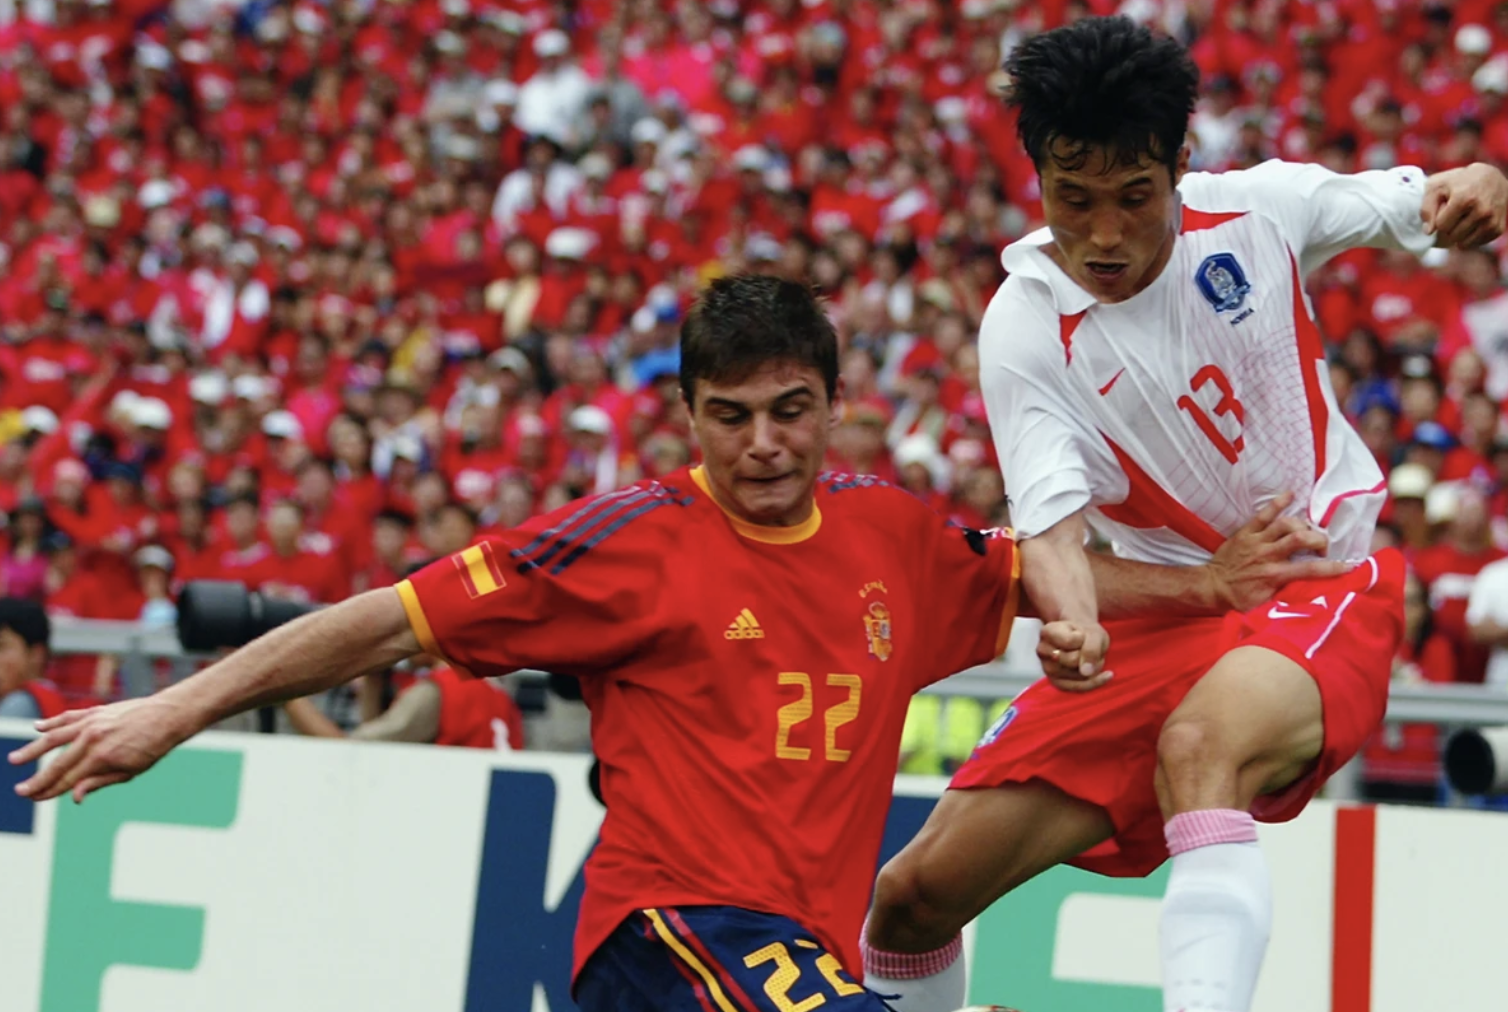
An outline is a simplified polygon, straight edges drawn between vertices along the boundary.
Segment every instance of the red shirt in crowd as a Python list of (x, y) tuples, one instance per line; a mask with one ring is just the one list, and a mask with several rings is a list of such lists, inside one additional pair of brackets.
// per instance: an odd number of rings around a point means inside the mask
[(1467, 629), (1466, 616), (1467, 602), (1477, 574), (1487, 565), (1507, 555), (1500, 549), (1491, 547), (1465, 553), (1446, 541), (1420, 550), (1411, 561), (1416, 573), (1427, 586), (1436, 629), (1454, 647), (1457, 681), (1480, 684), (1484, 679), (1489, 650), (1473, 642)]
[[(1434, 784), (1440, 779), (1440, 747), (1438, 726), (1431, 724), (1388, 724), (1377, 731), (1364, 749), (1363, 760), (1365, 775), (1368, 780), (1397, 784)], [(1456, 657), (1453, 643), (1441, 634), (1433, 632), (1417, 650), (1407, 641), (1400, 645), (1398, 661), (1417, 670), (1419, 677), (1430, 683), (1446, 684), (1456, 681)]]

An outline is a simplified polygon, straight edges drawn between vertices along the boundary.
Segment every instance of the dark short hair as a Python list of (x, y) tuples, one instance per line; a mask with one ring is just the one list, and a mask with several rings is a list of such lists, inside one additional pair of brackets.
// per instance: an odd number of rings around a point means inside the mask
[(747, 274), (718, 279), (704, 290), (681, 326), (680, 388), (688, 405), (693, 404), (696, 381), (739, 382), (769, 362), (785, 362), (814, 367), (822, 376), (829, 401), (835, 398), (838, 373), (837, 335), (813, 289), (803, 284), (774, 276)]
[(373, 519), (373, 523), (384, 522), (397, 524), (406, 529), (411, 529), (414, 524), (413, 518), (408, 514), (400, 510), (390, 507), (385, 507), (377, 513)]
[(238, 506), (247, 506), (256, 511), (260, 511), (261, 507), (260, 496), (254, 493), (240, 493), (230, 497), (225, 501), (224, 505), (227, 510), (231, 507)]
[[(1088, 18), (1032, 37), (1013, 50), (1004, 66), (1010, 79), (1006, 101), (1019, 112), (1018, 136), (1040, 171), (1049, 157), (1062, 169), (1079, 170), (1097, 148), (1114, 155), (1115, 165), (1137, 165), (1147, 156), (1175, 171), (1197, 97), (1199, 72), (1182, 44), (1123, 17)], [(1054, 143), (1062, 141), (1065, 147), (1054, 154)]]
[(467, 522), (476, 527), (479, 523), (479, 518), (477, 512), (466, 504), (454, 499), (449, 499), (437, 508), (435, 512), (436, 517), (445, 512), (457, 512), (464, 516)]
[(42, 605), (34, 600), (12, 597), (0, 597), (0, 629), (10, 629), (20, 636), (28, 647), (49, 646), (51, 626), (50, 621)]
[(308, 471), (318, 468), (333, 475), (333, 465), (331, 461), (323, 457), (317, 456), (311, 456), (302, 461), (295, 469), (295, 475), (300, 478)]

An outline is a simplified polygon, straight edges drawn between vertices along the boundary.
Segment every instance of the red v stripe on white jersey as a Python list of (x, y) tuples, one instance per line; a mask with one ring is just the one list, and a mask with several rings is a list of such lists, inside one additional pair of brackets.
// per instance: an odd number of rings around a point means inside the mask
[(1100, 512), (1110, 520), (1138, 529), (1166, 528), (1211, 553), (1215, 552), (1226, 540), (1221, 534), (1172, 496), (1147, 474), (1118, 444), (1102, 433), (1129, 482), (1129, 493), (1123, 503), (1099, 506)]
[(1202, 231), (1245, 216), (1249, 212), (1243, 211), (1221, 212), (1205, 212), (1183, 207), (1180, 231), (1183, 234)]
[(1293, 315), (1296, 331), (1299, 360), (1312, 432), (1316, 482), (1324, 474), (1326, 467), (1326, 445), (1329, 412), (1323, 393), (1318, 372), (1319, 367), (1325, 360), (1323, 340), (1305, 304), (1304, 291), (1297, 261), (1290, 253), (1294, 299)]
[(1065, 366), (1071, 365), (1072, 355), (1071, 347), (1072, 335), (1082, 320), (1087, 310), (1070, 315), (1060, 316), (1060, 338), (1065, 354)]

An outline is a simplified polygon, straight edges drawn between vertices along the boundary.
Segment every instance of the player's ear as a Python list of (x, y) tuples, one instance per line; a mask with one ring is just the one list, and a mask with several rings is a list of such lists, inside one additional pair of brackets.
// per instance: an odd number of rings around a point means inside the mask
[(1191, 146), (1186, 143), (1180, 150), (1174, 174), (1173, 183), (1175, 188), (1179, 185), (1184, 175), (1189, 171)]
[(835, 427), (842, 421), (845, 391), (845, 379), (840, 375), (837, 379), (834, 393), (830, 400), (829, 408), (830, 412), (830, 425)]

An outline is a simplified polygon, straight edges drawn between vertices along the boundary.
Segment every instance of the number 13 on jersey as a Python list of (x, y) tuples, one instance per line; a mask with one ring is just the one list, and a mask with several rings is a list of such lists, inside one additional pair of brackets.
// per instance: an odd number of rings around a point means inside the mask
[[(1236, 396), (1228, 377), (1216, 364), (1204, 365), (1190, 380), (1192, 393), (1201, 393), (1206, 385), (1213, 384), (1220, 397), (1213, 407), (1214, 417), (1232, 416), (1238, 427), (1245, 424), (1245, 407)], [(1188, 413), (1203, 434), (1232, 465), (1236, 464), (1244, 447), (1244, 437), (1239, 431), (1233, 441), (1227, 438), (1217, 426), (1215, 421), (1191, 395), (1185, 394), (1178, 399), (1177, 406)]]
[[(815, 694), (812, 676), (804, 672), (781, 672), (778, 676), (779, 685), (798, 687), (799, 697), (781, 706), (777, 712), (776, 755), (782, 759), (802, 761), (812, 759), (812, 748), (790, 744), (792, 732), (812, 718), (815, 711)], [(843, 694), (823, 710), (825, 737), (824, 755), (827, 761), (846, 762), (852, 753), (838, 745), (840, 728), (856, 719), (860, 710), (863, 680), (857, 674), (831, 673), (824, 678), (827, 688), (840, 690)]]

